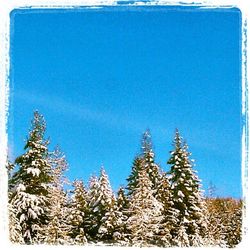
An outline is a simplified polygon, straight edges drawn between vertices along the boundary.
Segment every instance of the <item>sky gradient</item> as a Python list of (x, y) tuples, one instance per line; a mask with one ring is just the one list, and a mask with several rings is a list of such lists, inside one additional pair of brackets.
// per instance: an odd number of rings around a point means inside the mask
[(11, 16), (11, 51), (9, 143), (10, 155), (12, 159), (22, 153), (34, 110), (39, 110), (45, 117), (47, 124), (47, 134), (50, 138), (52, 146), (59, 144), (69, 163), (69, 170), (67, 174), (71, 180), (82, 177), (86, 184), (92, 173), (99, 174), (99, 169), (103, 165), (110, 178), (113, 189), (117, 190), (120, 184), (126, 185), (126, 179), (130, 172), (133, 159), (140, 150), (141, 135), (148, 127), (151, 132), (157, 161), (165, 171), (170, 170), (166, 163), (170, 155), (175, 128), (177, 128), (188, 144), (204, 189), (212, 182), (216, 187), (216, 195), (241, 197), (241, 84), (241, 47), (241, 20), (240, 11), (236, 9), (199, 10), (192, 8), (174, 8), (164, 7), (137, 8), (117, 8), (66, 10), (14, 10)]

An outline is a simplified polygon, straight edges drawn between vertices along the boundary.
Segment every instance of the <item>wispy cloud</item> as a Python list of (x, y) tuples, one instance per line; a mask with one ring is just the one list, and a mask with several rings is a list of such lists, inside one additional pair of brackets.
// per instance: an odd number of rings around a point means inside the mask
[(128, 117), (125, 117), (120, 114), (110, 112), (102, 110), (95, 110), (86, 106), (68, 101), (60, 97), (53, 95), (47, 95), (36, 93), (29, 92), (25, 91), (19, 91), (14, 93), (14, 98), (17, 98), (22, 101), (33, 105), (35, 110), (39, 106), (48, 109), (52, 112), (60, 113), (72, 119), (96, 123), (99, 125), (103, 125), (113, 129), (126, 129), (130, 131), (135, 132), (142, 133), (149, 125), (154, 127), (158, 134), (164, 135), (169, 134), (169, 130), (160, 126), (152, 124), (145, 124), (145, 122), (136, 120)]
[[(174, 124), (170, 120), (168, 124), (160, 124), (155, 121), (150, 121), (150, 125), (147, 120), (138, 120), (128, 115), (124, 116), (119, 113), (113, 113), (106, 110), (97, 110), (81, 104), (71, 102), (53, 94), (46, 95), (22, 90), (14, 92), (13, 98), (17, 98), (18, 100), (29, 104), (35, 109), (41, 107), (55, 113), (63, 115), (68, 119), (76, 120), (84, 122), (97, 124), (100, 128), (101, 126), (121, 131), (125, 130), (140, 135), (145, 129), (150, 128), (153, 133), (153, 140), (163, 143), (173, 138), (174, 128), (181, 126), (184, 130), (189, 131), (188, 139), (184, 133), (183, 135), (185, 139), (187, 139), (188, 144), (203, 151), (215, 154), (219, 154), (222, 158), (224, 153), (219, 151), (220, 144), (216, 143), (213, 138), (206, 139), (208, 134), (211, 134), (211, 130), (213, 130), (214, 137), (217, 138), (220, 131), (215, 130), (212, 126), (198, 127), (200, 126), (193, 126), (191, 133), (189, 128), (186, 123)], [(228, 157), (227, 151), (225, 151), (225, 157)], [(231, 158), (233, 158), (232, 154)]]

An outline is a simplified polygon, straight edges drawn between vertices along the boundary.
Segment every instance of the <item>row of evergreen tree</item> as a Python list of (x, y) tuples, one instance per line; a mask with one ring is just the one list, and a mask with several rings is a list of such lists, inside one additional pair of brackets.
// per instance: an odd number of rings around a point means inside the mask
[(26, 244), (107, 244), (127, 246), (159, 246), (163, 247), (176, 246), (234, 246), (240, 242), (241, 236), (242, 201), (233, 199), (211, 198), (205, 198), (200, 190), (201, 185), (194, 169), (187, 144), (182, 139), (177, 129), (174, 137), (173, 146), (168, 163), (171, 169), (166, 174), (156, 162), (149, 131), (144, 132), (142, 140), (141, 153), (134, 158), (131, 173), (127, 179), (127, 184), (125, 188), (121, 187), (116, 194), (112, 191), (108, 176), (102, 166), (99, 177), (92, 176), (87, 187), (81, 180), (74, 181), (72, 185), (73, 189), (69, 191), (65, 188), (69, 183), (65, 175), (68, 165), (64, 155), (57, 146), (53, 152), (49, 151), (49, 141), (45, 139), (46, 124), (43, 116), (35, 111), (25, 148), (25, 152), (12, 163), (8, 162), (9, 178), (9, 220), (10, 240), (15, 243)]

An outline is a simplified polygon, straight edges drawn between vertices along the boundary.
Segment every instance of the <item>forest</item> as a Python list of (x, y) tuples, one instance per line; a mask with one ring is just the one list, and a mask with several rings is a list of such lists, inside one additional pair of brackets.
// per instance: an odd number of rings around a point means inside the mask
[(167, 160), (169, 171), (165, 172), (160, 165), (156, 163), (151, 136), (149, 130), (143, 133), (140, 153), (131, 160), (131, 171), (126, 181), (126, 186), (120, 188), (116, 194), (112, 189), (108, 176), (103, 166), (100, 170), (99, 176), (92, 176), (86, 185), (80, 178), (71, 183), (66, 176), (66, 172), (69, 168), (65, 155), (58, 146), (50, 150), (50, 140), (45, 138), (46, 124), (44, 117), (37, 111), (35, 111), (24, 147), (24, 153), (13, 160), (7, 162), (8, 176), (8, 190), (9, 228), (10, 242), (18, 244), (80, 245), (136, 246), (143, 247), (155, 246), (160, 247), (218, 246), (223, 247), (233, 247), (240, 243), (242, 235), (242, 215), (243, 203), (241, 199), (216, 197), (212, 195), (206, 196), (201, 189), (201, 182), (194, 168), (194, 164), (187, 144), (176, 129), (173, 140), (173, 147)]

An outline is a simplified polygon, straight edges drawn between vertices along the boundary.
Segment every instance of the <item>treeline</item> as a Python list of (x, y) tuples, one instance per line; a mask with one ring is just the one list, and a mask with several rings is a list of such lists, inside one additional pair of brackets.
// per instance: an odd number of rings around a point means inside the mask
[(241, 241), (242, 201), (230, 198), (205, 198), (200, 189), (200, 181), (193, 167), (193, 162), (190, 158), (191, 153), (176, 129), (173, 145), (168, 162), (170, 169), (167, 173), (156, 163), (150, 134), (147, 130), (143, 135), (140, 154), (136, 156), (133, 162), (131, 173), (127, 179), (127, 187), (121, 187), (116, 195), (112, 190), (108, 176), (102, 166), (99, 176), (92, 176), (87, 186), (80, 180), (75, 180), (72, 185), (72, 190), (65, 190), (65, 184), (70, 185), (65, 175), (68, 165), (64, 155), (57, 146), (53, 151), (49, 151), (49, 141), (45, 139), (46, 124), (43, 116), (35, 111), (28, 137), (24, 148), (25, 152), (12, 163), (8, 161), (9, 179), (9, 224), (10, 240), (15, 243), (24, 244), (101, 244), (125, 246), (153, 246), (166, 247), (177, 246), (181, 247), (190, 246), (210, 246), (233, 247)]

